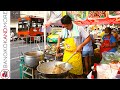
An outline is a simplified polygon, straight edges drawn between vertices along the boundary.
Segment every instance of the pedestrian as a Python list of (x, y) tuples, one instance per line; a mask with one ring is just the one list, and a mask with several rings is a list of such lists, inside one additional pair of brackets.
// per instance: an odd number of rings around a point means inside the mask
[[(92, 34), (90, 34), (91, 39), (90, 42), (85, 45), (82, 50), (83, 63), (84, 65), (83, 64), (84, 68), (84, 74), (87, 75), (88, 75), (89, 71), (90, 72), (92, 64), (92, 58), (94, 55), (94, 51), (92, 43), (95, 43), (95, 39), (94, 39)], [(83, 37), (82, 41), (84, 42), (85, 39)]]
[(14, 41), (14, 36), (15, 36), (13, 31), (11, 29), (10, 31), (10, 40), (13, 41)]
[[(83, 27), (81, 26), (79, 26), (74, 23), (69, 15), (66, 15), (62, 17), (61, 20), (61, 21), (63, 28), (60, 35), (58, 37), (57, 48), (57, 50), (60, 49), (60, 43), (63, 38), (64, 40), (64, 49), (63, 62), (67, 61), (70, 56), (74, 53), (77, 53), (67, 62), (70, 63), (73, 67), (70, 71), (71, 75), (75, 78), (80, 78), (83, 74), (83, 67), (82, 60), (81, 51), (84, 45), (86, 45), (91, 39), (89, 33), (85, 31)], [(82, 42), (82, 38), (85, 38), (84, 42)]]

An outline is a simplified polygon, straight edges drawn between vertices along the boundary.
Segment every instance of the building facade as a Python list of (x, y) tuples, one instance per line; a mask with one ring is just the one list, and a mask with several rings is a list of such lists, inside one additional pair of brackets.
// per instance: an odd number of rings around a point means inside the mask
[(44, 11), (10, 11), (10, 16), (11, 14), (10, 19), (11, 17), (10, 24), (10, 28), (12, 31), (17, 33), (18, 31), (18, 18), (20, 17), (29, 16), (33, 15), (31, 16), (37, 16), (43, 18), (44, 18)]

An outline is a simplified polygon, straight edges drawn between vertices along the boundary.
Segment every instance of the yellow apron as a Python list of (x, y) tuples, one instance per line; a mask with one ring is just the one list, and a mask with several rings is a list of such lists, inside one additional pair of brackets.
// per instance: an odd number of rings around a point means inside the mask
[[(81, 54), (82, 53), (78, 52), (67, 62), (70, 63), (73, 67), (70, 71), (70, 73), (77, 75), (82, 75), (83, 73), (82, 59)], [(69, 58), (75, 51), (77, 47), (76, 42), (75, 44), (74, 38), (66, 38), (64, 43), (65, 49), (64, 51), (63, 62), (67, 61)]]

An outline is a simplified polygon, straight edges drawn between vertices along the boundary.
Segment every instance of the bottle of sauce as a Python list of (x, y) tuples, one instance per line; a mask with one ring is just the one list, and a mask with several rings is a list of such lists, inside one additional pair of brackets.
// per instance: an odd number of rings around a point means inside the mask
[(120, 66), (117, 73), (118, 74), (120, 74)]
[(91, 79), (97, 79), (97, 63), (94, 63), (94, 66), (92, 72)]

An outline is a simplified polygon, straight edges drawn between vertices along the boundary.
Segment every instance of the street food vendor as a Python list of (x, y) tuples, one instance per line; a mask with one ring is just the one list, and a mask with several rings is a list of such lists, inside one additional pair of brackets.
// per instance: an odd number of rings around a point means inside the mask
[[(86, 45), (91, 39), (88, 32), (85, 31), (83, 27), (79, 26), (72, 22), (72, 20), (70, 16), (68, 15), (66, 15), (62, 17), (61, 20), (62, 26), (65, 28), (63, 28), (61, 33), (58, 37), (57, 49), (61, 48), (60, 47), (61, 38), (62, 39), (64, 39), (64, 47), (65, 47), (64, 51), (63, 62), (67, 61), (70, 56), (75, 52), (77, 53), (67, 62), (70, 63), (73, 67), (70, 71), (70, 72), (73, 76), (73, 77), (77, 78), (81, 77), (81, 76), (83, 73), (83, 68), (81, 55), (81, 51), (84, 45)], [(82, 42), (82, 40), (80, 39), (85, 38), (84, 42)]]
[(105, 30), (105, 35), (103, 36), (100, 48), (100, 50), (101, 56), (103, 52), (116, 52), (117, 49), (116, 48), (117, 45), (115, 37), (111, 34), (112, 29), (110, 27), (106, 27)]

